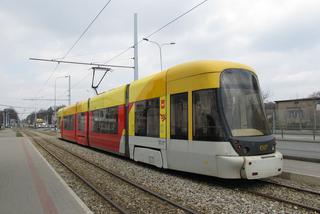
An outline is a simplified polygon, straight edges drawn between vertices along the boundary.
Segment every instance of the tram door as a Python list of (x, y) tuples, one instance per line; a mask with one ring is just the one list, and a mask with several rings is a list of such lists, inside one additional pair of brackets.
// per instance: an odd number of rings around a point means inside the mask
[(188, 153), (188, 96), (188, 92), (178, 93), (172, 94), (168, 97), (169, 105), (168, 104), (169, 110), (168, 115), (170, 119), (167, 124), (168, 130), (167, 153), (168, 167), (172, 169), (186, 170), (187, 165), (186, 163), (188, 156), (187, 151)]

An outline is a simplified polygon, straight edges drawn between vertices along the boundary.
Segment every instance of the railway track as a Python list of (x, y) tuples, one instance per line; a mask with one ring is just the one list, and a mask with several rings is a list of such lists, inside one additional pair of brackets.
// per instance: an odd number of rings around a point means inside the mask
[[(105, 200), (109, 203), (121, 213), (125, 214), (132, 213), (126, 206), (120, 204), (114, 197), (110, 196), (110, 193), (106, 193), (100, 190), (102, 188), (96, 185), (80, 173), (75, 170), (58, 155), (51, 151), (53, 150), (48, 149), (49, 145), (54, 147), (61, 151), (70, 155), (76, 158), (84, 163), (88, 164), (103, 172), (108, 174), (117, 179), (120, 180), (126, 184), (131, 186), (158, 200), (162, 201), (164, 204), (168, 204), (172, 207), (168, 210), (176, 209), (176, 211), (180, 210), (186, 213), (195, 214), (200, 213), (168, 198), (153, 191), (113, 171), (84, 158), (79, 155), (65, 149), (55, 144), (50, 142), (49, 140), (33, 132), (32, 133), (24, 131), (25, 134), (31, 138), (38, 145), (48, 153), (69, 170), (92, 189)], [(41, 142), (45, 141), (47, 144), (45, 147)], [(35, 134), (38, 136), (36, 137), (32, 136)]]
[[(320, 213), (320, 192), (303, 188), (289, 185), (275, 182), (270, 180), (263, 179), (259, 179), (257, 185), (253, 188), (248, 187), (240, 189), (244, 191), (258, 196), (270, 199), (274, 201), (277, 201), (292, 205), (294, 206), (303, 208), (310, 211)], [(287, 189), (286, 190), (287, 194), (289, 190), (290, 191), (295, 191), (295, 194), (299, 195), (302, 197), (306, 196), (308, 193), (311, 197), (309, 198), (313, 198), (316, 200), (312, 202), (309, 201), (302, 203), (301, 202), (287, 199), (291, 197), (289, 196), (278, 195), (274, 193), (281, 188)], [(270, 191), (268, 192), (261, 192), (261, 189), (258, 187), (261, 187), (261, 184), (265, 186), (270, 185), (267, 187), (276, 186), (276, 188), (272, 188), (274, 190), (270, 195)], [(311, 205), (307, 203), (312, 203), (317, 204), (317, 206)]]
[[(303, 208), (310, 211), (320, 213), (320, 207), (316, 207), (311, 205), (307, 205), (304, 203), (299, 202), (284, 198), (283, 196), (279, 196), (272, 194), (270, 194), (255, 190), (258, 186), (265, 185), (269, 185), (278, 186), (278, 188), (287, 188), (288, 190), (297, 191), (297, 194), (311, 194), (315, 196), (315, 198), (319, 198), (320, 197), (320, 193), (316, 191), (294, 186), (279, 183), (268, 180), (262, 179), (264, 180), (259, 180), (255, 187), (254, 188), (246, 186), (245, 188), (239, 188), (234, 186), (230, 188), (237, 188), (243, 191), (262, 197), (267, 198), (271, 200), (280, 202), (294, 206)], [(80, 158), (78, 155), (68, 151), (67, 152)], [(192, 213), (192, 209), (185, 212), (187, 212)], [(53, 145), (58, 147), (57, 145), (53, 144)], [(156, 193), (151, 193), (154, 194), (158, 194)], [(126, 179), (128, 178), (123, 178)]]
[(288, 204), (298, 207), (300, 207), (310, 211), (320, 213), (320, 208), (308, 205), (298, 202), (290, 200), (273, 195), (269, 195), (268, 193), (264, 193), (257, 191), (255, 191), (250, 189), (246, 189), (243, 191), (245, 191), (258, 196), (270, 199), (274, 201), (276, 201)]
[(313, 194), (318, 196), (319, 198), (320, 196), (320, 191), (317, 191), (309, 189), (298, 187), (294, 186), (281, 183), (276, 182), (274, 181), (263, 179), (259, 180), (259, 181), (264, 183), (276, 185), (281, 187), (285, 187), (291, 189), (303, 192)]

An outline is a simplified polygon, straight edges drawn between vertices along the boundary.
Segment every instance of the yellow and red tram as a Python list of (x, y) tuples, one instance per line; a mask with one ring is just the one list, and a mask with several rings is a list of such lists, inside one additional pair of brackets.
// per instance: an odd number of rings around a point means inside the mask
[(60, 109), (58, 114), (61, 132), (61, 138), (81, 144), (125, 156), (131, 159), (160, 167), (226, 178), (235, 178), (254, 179), (273, 176), (280, 174), (282, 170), (282, 154), (276, 151), (275, 139), (271, 134), (266, 120), (257, 77), (255, 73), (250, 67), (238, 63), (208, 60), (187, 63), (176, 66), (101, 94), (82, 102)]

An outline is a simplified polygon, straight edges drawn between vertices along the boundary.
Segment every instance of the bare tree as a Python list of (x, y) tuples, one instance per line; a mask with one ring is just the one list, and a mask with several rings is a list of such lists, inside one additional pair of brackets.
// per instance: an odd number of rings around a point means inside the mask
[(314, 92), (308, 96), (310, 97), (308, 98), (320, 98), (320, 91), (316, 91)]
[(269, 90), (261, 90), (261, 94), (263, 101), (263, 103), (267, 103), (269, 98), (270, 98), (271, 95)]

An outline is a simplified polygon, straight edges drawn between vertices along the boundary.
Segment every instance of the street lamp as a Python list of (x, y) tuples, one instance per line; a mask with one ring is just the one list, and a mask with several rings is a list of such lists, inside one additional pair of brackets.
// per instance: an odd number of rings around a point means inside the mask
[(147, 41), (157, 45), (157, 46), (159, 49), (160, 56), (160, 60), (161, 72), (163, 68), (162, 61), (162, 47), (168, 45), (173, 45), (177, 44), (175, 42), (165, 43), (159, 44), (158, 42), (150, 40), (146, 38), (143, 38), (144, 41)]

